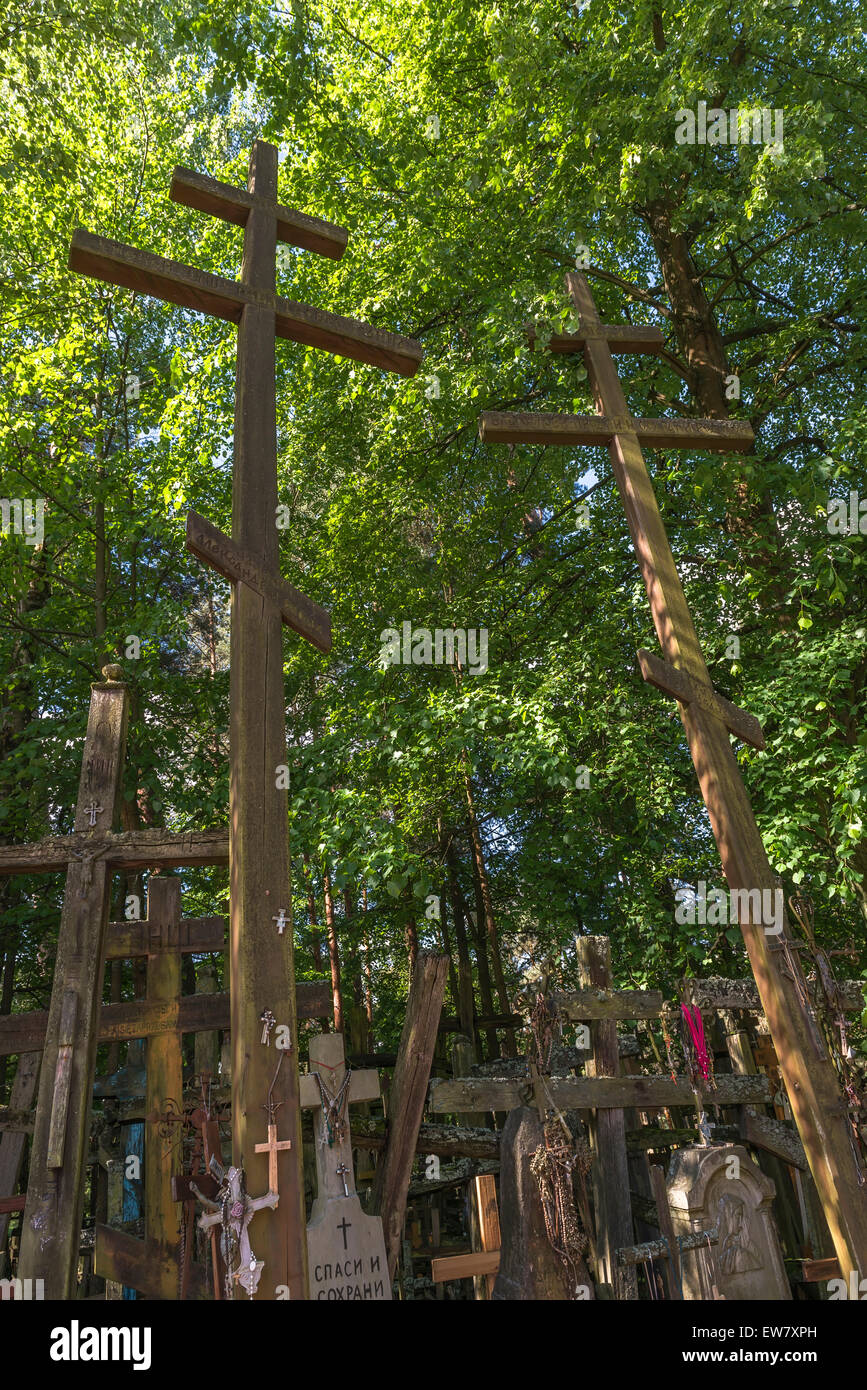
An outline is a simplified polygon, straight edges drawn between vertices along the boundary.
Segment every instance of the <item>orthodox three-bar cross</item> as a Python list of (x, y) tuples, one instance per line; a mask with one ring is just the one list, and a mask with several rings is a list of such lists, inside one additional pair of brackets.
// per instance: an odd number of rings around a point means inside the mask
[[(566, 445), (607, 443), (616, 481), (644, 579), (656, 631), (665, 660), (643, 651), (638, 654), (643, 677), (676, 699), (729, 887), (775, 891), (776, 885), (728, 733), (760, 749), (765, 746), (759, 722), (722, 698), (713, 688), (673, 558), (641, 446), (744, 452), (753, 446), (753, 432), (747, 423), (721, 420), (646, 420), (632, 417), (612, 357), (613, 352), (658, 353), (663, 347), (659, 329), (602, 326), (585, 276), (570, 273), (565, 282), (579, 316), (580, 333), (551, 338), (553, 352), (582, 353), (598, 412), (597, 416), (485, 413), (480, 420), (482, 440)], [(785, 924), (782, 933), (767, 934), (759, 914), (743, 907), (739, 920), (794, 1115), (829, 1224), (842, 1272), (867, 1268), (867, 1188), (861, 1187), (843, 1098), (832, 1062), (825, 1053), (809, 1011), (800, 970)]]
[[(271, 1156), (256, 1151), (254, 1141), (273, 1074), (274, 1048), (262, 1044), (261, 1015), (269, 1009), (297, 1049), (292, 931), (276, 931), (273, 918), (291, 895), (286, 791), (276, 786), (276, 770), (286, 757), (285, 703), (281, 624), (285, 622), (324, 653), (331, 649), (330, 620), (323, 610), (284, 581), (278, 568), (275, 341), (277, 335), (411, 377), (423, 356), (416, 341), (277, 296), (275, 271), (277, 239), (338, 260), (347, 246), (347, 231), (280, 205), (277, 200), (277, 148), (258, 140), (252, 150), (246, 191), (184, 169), (176, 169), (170, 190), (173, 200), (245, 228), (241, 281), (227, 280), (82, 231), (74, 233), (69, 266), (79, 272), (237, 323), (238, 329), (231, 539), (193, 512), (188, 518), (187, 547), (232, 580), (230, 703), (230, 925), (233, 1160), (247, 1169), (251, 1191), (265, 1188)], [(282, 1067), (275, 1095), (291, 1146), (278, 1154), (280, 1207), (262, 1214), (256, 1245), (266, 1268), (256, 1296), (274, 1298), (277, 1285), (288, 1286), (291, 1299), (306, 1298), (306, 1246), (297, 1064)]]

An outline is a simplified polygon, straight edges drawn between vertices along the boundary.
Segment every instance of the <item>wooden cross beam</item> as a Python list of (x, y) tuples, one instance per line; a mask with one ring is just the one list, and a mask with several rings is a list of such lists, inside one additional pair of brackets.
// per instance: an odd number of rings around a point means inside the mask
[[(230, 994), (222, 992), (213, 994), (186, 995), (171, 1003), (143, 999), (100, 1005), (95, 1028), (96, 1043), (127, 1041), (137, 1038), (149, 1038), (172, 1029), (184, 1034), (230, 1029)], [(0, 1057), (43, 1050), (50, 1019), (50, 1011), (43, 1010), (0, 1017)], [(329, 1017), (331, 1008), (330, 984), (326, 982), (298, 982), (296, 986), (297, 1016), (302, 1019)]]
[(630, 435), (648, 447), (670, 449), (694, 447), (708, 452), (749, 453), (754, 445), (754, 434), (749, 424), (739, 421), (704, 419), (669, 420), (661, 418), (637, 418), (628, 414), (566, 415), (526, 412), (484, 412), (480, 418), (480, 438), (489, 443), (520, 443), (561, 446), (610, 444), (616, 436)]
[[(176, 171), (171, 197), (244, 228), (244, 252), (240, 281), (229, 280), (79, 231), (74, 235), (69, 260), (74, 270), (238, 323), (232, 529), (231, 540), (191, 517), (190, 536), (195, 552), (233, 579), (230, 678), (230, 896), (233, 1122), (233, 1166), (248, 1168), (249, 1191), (261, 1191), (265, 1181), (265, 1155), (256, 1153), (247, 1129), (260, 1130), (261, 1108), (271, 1085), (273, 1049), (262, 1043), (260, 1019), (267, 1010), (287, 1032), (297, 1056), (292, 930), (274, 930), (275, 913), (285, 926), (291, 900), (286, 790), (276, 786), (276, 771), (286, 757), (285, 701), (281, 623), (285, 620), (324, 651), (331, 647), (327, 614), (284, 584), (278, 563), (275, 341), (280, 336), (408, 376), (415, 374), (423, 353), (415, 341), (280, 297), (276, 292), (276, 245), (278, 238), (335, 258), (341, 254), (347, 235), (330, 224), (289, 211), (277, 201), (277, 148), (258, 140), (253, 144), (247, 188), (240, 191), (187, 171)], [(256, 1297), (276, 1297), (276, 1287), (288, 1287), (293, 1301), (307, 1297), (304, 1193), (297, 1064), (282, 1067), (274, 1097), (292, 1147), (278, 1155), (280, 1207), (264, 1212), (257, 1224), (257, 1249), (264, 1263), (264, 1278), (255, 1282)]]
[[(867, 1200), (852, 1147), (847, 1109), (832, 1062), (822, 1047), (787, 924), (770, 939), (752, 898), (777, 887), (729, 738), (730, 721), (737, 720), (736, 733), (761, 736), (755, 724), (732, 706), (723, 707), (713, 689), (641, 449), (641, 424), (632, 419), (613, 359), (609, 328), (601, 324), (586, 277), (570, 273), (565, 280), (580, 322), (583, 358), (599, 416), (607, 422), (594, 427), (607, 437), (613, 471), (642, 573), (656, 631), (667, 664), (686, 679), (677, 690), (679, 712), (729, 887), (741, 891), (740, 923), (763, 1009), (767, 1018), (794, 1115), (823, 1206), (843, 1275), (867, 1268)], [(670, 431), (668, 447), (692, 442), (699, 450), (718, 445), (728, 450), (747, 443), (746, 428), (725, 422), (678, 421), (659, 426)], [(511, 423), (510, 442), (538, 439), (532, 416)], [(481, 437), (502, 439), (508, 426), (499, 415), (489, 427), (482, 418)], [(654, 666), (653, 673), (668, 691), (678, 676)], [(566, 418), (558, 442), (581, 430)]]
[(661, 660), (646, 650), (640, 648), (637, 654), (642, 675), (645, 681), (662, 691), (673, 696), (683, 705), (695, 703), (703, 710), (725, 725), (730, 732), (757, 750), (762, 750), (766, 747), (760, 722), (752, 715), (742, 710), (718, 694), (710, 684), (692, 677), (689, 673)]
[[(89, 1130), (90, 1107), (97, 1042), (96, 1020), (102, 994), (104, 945), (110, 903), (111, 875), (103, 859), (89, 857), (86, 848), (80, 857), (69, 860), (41, 1071), (19, 1266), (22, 1277), (44, 1279), (47, 1299), (73, 1298), (76, 1284)], [(118, 667), (106, 666), (103, 682), (93, 684), (74, 825), (85, 841), (112, 828), (120, 796), (128, 713), (128, 694)]]
[[(661, 330), (655, 327), (630, 325), (620, 326), (605, 325), (597, 329), (589, 327), (579, 334), (552, 334), (547, 344), (549, 351), (558, 354), (571, 354), (582, 352), (587, 342), (596, 339), (606, 341), (612, 353), (661, 354), (664, 347), (664, 336)], [(538, 327), (529, 323), (525, 328), (527, 340), (532, 350), (539, 337)]]
[[(68, 266), (76, 272), (239, 324), (246, 306), (264, 309), (273, 314), (275, 335), (406, 376), (414, 375), (422, 358), (421, 348), (412, 340), (348, 318), (282, 298), (271, 289), (255, 284), (235, 281), (178, 264), (166, 259), (78, 229), (73, 233)], [(265, 200), (256, 199), (246, 225), (247, 229), (262, 217), (273, 221)]]
[[(584, 1077), (546, 1077), (546, 1086), (553, 1103), (561, 1111), (572, 1109), (658, 1109), (694, 1103), (691, 1082), (687, 1076), (680, 1076), (673, 1082), (669, 1076), (584, 1076)], [(528, 1084), (526, 1080), (471, 1077), (452, 1080), (433, 1078), (430, 1083), (430, 1110), (435, 1114), (507, 1111), (528, 1103)], [(767, 1077), (720, 1074), (716, 1078), (716, 1089), (701, 1087), (701, 1094), (706, 1104), (729, 1106), (767, 1103), (771, 1097)]]
[(86, 865), (101, 861), (113, 871), (152, 868), (160, 869), (229, 864), (229, 838), (227, 829), (174, 832), (159, 827), (129, 832), (101, 831), (98, 826), (92, 830), (77, 832), (67, 836), (52, 836), (31, 844), (0, 845), (0, 875), (18, 875), (66, 871), (76, 860)]
[(572, 992), (555, 994), (554, 999), (561, 1017), (571, 1021), (651, 1019), (660, 1016), (663, 1006), (663, 994), (659, 991), (615, 990), (608, 987), (595, 986)]
[(326, 654), (332, 646), (330, 618), (326, 611), (298, 591), (280, 576), (271, 573), (235, 545), (231, 539), (196, 513), (190, 511), (187, 518), (187, 548), (231, 581), (244, 583), (277, 609), (283, 624), (293, 629)]

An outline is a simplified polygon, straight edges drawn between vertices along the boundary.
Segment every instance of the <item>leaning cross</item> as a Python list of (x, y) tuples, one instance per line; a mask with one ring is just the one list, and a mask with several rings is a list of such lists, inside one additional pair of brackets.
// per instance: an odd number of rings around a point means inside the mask
[(675, 696), (728, 884), (740, 894), (739, 920), (762, 1005), (769, 1024), (794, 1115), (825, 1212), (844, 1279), (867, 1260), (867, 1209), (850, 1140), (847, 1111), (832, 1063), (817, 1044), (800, 965), (794, 962), (787, 933), (772, 947), (753, 903), (753, 894), (777, 887), (729, 738), (729, 731), (758, 748), (764, 747), (759, 722), (722, 699), (713, 689), (641, 448), (641, 440), (653, 447), (688, 447), (725, 452), (749, 450), (753, 442), (752, 429), (744, 422), (713, 420), (642, 420), (631, 417), (611, 352), (661, 352), (663, 335), (656, 329), (613, 328), (601, 324), (586, 277), (570, 273), (565, 279), (580, 320), (580, 333), (552, 339), (552, 351), (582, 353), (599, 414), (591, 416), (483, 413), (479, 432), (485, 441), (555, 444), (607, 443), (614, 473), (643, 577), (664, 661), (642, 651), (638, 654), (644, 678)]
[(355, 1190), (348, 1108), (351, 1103), (379, 1099), (378, 1073), (372, 1070), (346, 1072), (342, 1034), (322, 1034), (311, 1038), (309, 1050), (309, 1074), (301, 1077), (301, 1106), (314, 1111), (314, 1142), (318, 1189), (307, 1230), (310, 1272), (310, 1297), (319, 1300), (391, 1300), (391, 1290), (381, 1218), (364, 1213)]
[[(246, 191), (184, 169), (174, 170), (172, 199), (244, 228), (244, 252), (240, 282), (206, 273), (79, 230), (73, 233), (70, 268), (97, 278), (238, 324), (232, 529), (230, 538), (193, 512), (187, 518), (187, 546), (232, 581), (230, 694), (230, 892), (233, 1156), (236, 1167), (248, 1166), (254, 1188), (264, 1182), (265, 1160), (250, 1143), (269, 1084), (272, 1052), (260, 1043), (262, 1010), (266, 1003), (296, 1039), (292, 931), (273, 933), (266, 926), (274, 905), (285, 900), (290, 878), (286, 790), (276, 786), (276, 770), (285, 760), (286, 736), (281, 623), (286, 623), (323, 652), (331, 649), (330, 621), (323, 609), (290, 586), (280, 575), (277, 520), (275, 341), (278, 336), (412, 377), (423, 355), (414, 340), (277, 296), (275, 263), (277, 240), (339, 260), (347, 244), (347, 231), (280, 205), (277, 200), (277, 148), (259, 140), (253, 145)], [(288, 1286), (292, 1300), (307, 1297), (304, 1192), (297, 1066), (283, 1067), (275, 1100), (282, 1105), (292, 1148), (279, 1156), (281, 1204), (277, 1214), (261, 1221), (260, 1246), (268, 1272), (261, 1296), (275, 1297), (277, 1286)]]

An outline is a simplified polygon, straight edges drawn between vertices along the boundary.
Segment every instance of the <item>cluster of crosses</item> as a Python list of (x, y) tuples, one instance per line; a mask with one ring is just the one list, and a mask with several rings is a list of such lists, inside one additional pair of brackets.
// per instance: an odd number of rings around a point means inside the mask
[[(347, 231), (277, 202), (277, 149), (261, 140), (253, 145), (246, 191), (184, 169), (174, 170), (172, 199), (245, 229), (241, 280), (227, 280), (79, 230), (73, 236), (69, 266), (78, 272), (238, 324), (231, 538), (193, 511), (187, 521), (187, 548), (232, 581), (230, 700), (230, 829), (226, 831), (114, 833), (126, 733), (128, 696), (119, 668), (107, 667), (93, 691), (73, 834), (36, 845), (0, 847), (0, 872), (68, 871), (51, 1004), (38, 1036), (43, 1055), (20, 1259), (22, 1277), (45, 1279), (46, 1297), (70, 1297), (74, 1292), (96, 1046), (103, 1037), (148, 1037), (148, 1103), (154, 1113), (181, 1090), (179, 1036), (184, 1030), (230, 1026), (232, 1042), (232, 1164), (224, 1172), (212, 1124), (206, 1152), (210, 1170), (185, 1189), (164, 1152), (147, 1165), (146, 1241), (102, 1228), (98, 1240), (98, 1269), (158, 1297), (169, 1297), (178, 1274), (167, 1233), (176, 1227), (176, 1201), (218, 1203), (201, 1218), (206, 1228), (231, 1227), (242, 1258), (236, 1281), (251, 1297), (330, 1297), (342, 1280), (370, 1298), (391, 1297), (380, 1223), (362, 1213), (354, 1189), (348, 1127), (326, 1133), (327, 1105), (315, 1074), (342, 1077), (342, 1043), (326, 1036), (314, 1040), (308, 1077), (298, 1075), (297, 1018), (328, 1012), (320, 990), (294, 982), (286, 792), (273, 774), (285, 758), (282, 626), (287, 625), (324, 653), (332, 647), (329, 615), (281, 577), (278, 554), (275, 341), (278, 336), (411, 377), (423, 358), (417, 341), (278, 296), (275, 271), (278, 240), (337, 260), (347, 247)], [(582, 353), (598, 410), (593, 416), (485, 413), (480, 436), (491, 443), (607, 444), (664, 658), (638, 653), (643, 677), (676, 699), (729, 886), (761, 890), (775, 885), (728, 734), (763, 747), (759, 723), (713, 690), (640, 446), (746, 452), (754, 441), (748, 424), (718, 420), (648, 420), (631, 417), (611, 353), (659, 353), (663, 344), (659, 329), (602, 326), (584, 275), (566, 277), (581, 332), (550, 338), (552, 352)], [(793, 1110), (845, 1278), (867, 1248), (867, 1221), (833, 1063), (817, 1041), (787, 929), (771, 938), (745, 908), (741, 927)], [(147, 924), (108, 928), (111, 872), (132, 866), (154, 869), (229, 862), (230, 995), (180, 998), (179, 950), (207, 950), (223, 929), (211, 920), (181, 924), (178, 883), (151, 873)], [(101, 1006), (104, 960), (141, 950), (148, 957), (147, 998), (141, 1004)], [(309, 1232), (305, 1222), (300, 1116), (304, 1104), (316, 1111), (319, 1196)], [(441, 1089), (436, 1109), (480, 1109), (478, 1095), (448, 1096)], [(376, 1095), (376, 1075), (353, 1075), (349, 1100)], [(609, 1123), (600, 1075), (595, 1088), (603, 1132)], [(270, 1025), (275, 1025), (287, 1054), (277, 1066)], [(255, 1256), (247, 1227), (255, 1214)]]

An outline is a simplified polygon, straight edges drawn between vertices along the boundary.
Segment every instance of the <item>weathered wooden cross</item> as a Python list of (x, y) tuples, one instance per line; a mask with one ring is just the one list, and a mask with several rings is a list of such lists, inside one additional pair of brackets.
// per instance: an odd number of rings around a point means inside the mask
[(318, 1189), (307, 1231), (310, 1267), (310, 1297), (319, 1300), (391, 1300), (391, 1290), (381, 1218), (364, 1213), (355, 1190), (348, 1105), (379, 1098), (379, 1080), (376, 1071), (352, 1071), (347, 1077), (342, 1034), (320, 1034), (310, 1040), (309, 1074), (301, 1077), (301, 1107), (314, 1110), (314, 1139)]
[(103, 987), (104, 942), (110, 907), (111, 875), (101, 851), (102, 832), (111, 830), (120, 797), (128, 714), (128, 694), (117, 667), (105, 667), (105, 682), (93, 684), (74, 826), (80, 847), (67, 855), (68, 868), (40, 1078), (20, 1260), (21, 1277), (44, 1279), (46, 1298), (72, 1297), (77, 1273), (92, 1086), (97, 1044), (96, 1020)]
[[(281, 206), (277, 201), (277, 148), (258, 140), (253, 144), (247, 190), (240, 190), (188, 170), (175, 169), (171, 198), (244, 228), (244, 254), (240, 283), (207, 273), (78, 230), (73, 237), (69, 264), (75, 271), (238, 323), (232, 536), (227, 537), (193, 512), (188, 519), (188, 547), (232, 580), (230, 703), (230, 896), (233, 1123), (233, 1162), (247, 1169), (252, 1190), (264, 1186), (267, 1164), (251, 1143), (271, 1080), (273, 1050), (261, 1044), (260, 1016), (268, 1008), (288, 1031), (297, 1054), (292, 931), (275, 930), (274, 912), (289, 911), (290, 875), (286, 790), (276, 786), (276, 770), (285, 760), (286, 737), (281, 622), (285, 622), (324, 652), (331, 646), (329, 615), (282, 580), (279, 568), (277, 513), (275, 338), (280, 336), (411, 377), (423, 356), (416, 341), (282, 298), (275, 293), (276, 241), (280, 240), (337, 259), (344, 253), (348, 234), (339, 227)], [(266, 1268), (258, 1296), (274, 1298), (277, 1286), (288, 1287), (293, 1300), (307, 1297), (303, 1178), (297, 1065), (283, 1066), (275, 1101), (282, 1105), (290, 1149), (279, 1154), (281, 1201), (276, 1211), (261, 1215), (257, 1242)]]
[[(556, 1111), (593, 1110), (590, 1127), (593, 1150), (592, 1178), (595, 1200), (597, 1282), (609, 1288), (609, 1297), (630, 1301), (638, 1296), (633, 1267), (618, 1254), (632, 1247), (634, 1238), (626, 1158), (627, 1151), (623, 1111), (631, 1109), (658, 1109), (691, 1102), (693, 1094), (688, 1076), (618, 1076), (616, 1020), (657, 1017), (664, 1001), (658, 991), (616, 990), (598, 983), (611, 977), (601, 938), (579, 938), (582, 975), (592, 983), (577, 991), (554, 995), (560, 1018), (591, 1023), (594, 1034), (585, 1077), (503, 1078), (473, 1077), (430, 1082), (430, 1108), (434, 1114), (512, 1111), (529, 1104), (538, 1108), (540, 1120)], [(717, 1105), (757, 1104), (770, 1098), (766, 1077), (718, 1075), (715, 1090), (703, 1091), (705, 1101)]]
[(797, 1124), (826, 1215), (844, 1277), (853, 1269), (867, 1269), (867, 1189), (860, 1187), (848, 1129), (847, 1110), (832, 1062), (817, 1042), (818, 1034), (793, 974), (801, 974), (786, 926), (769, 936), (748, 890), (775, 892), (776, 885), (730, 740), (729, 731), (758, 749), (764, 746), (759, 723), (726, 701), (713, 689), (641, 449), (642, 440), (651, 447), (688, 447), (725, 452), (749, 450), (754, 438), (748, 423), (715, 420), (649, 421), (631, 417), (611, 352), (660, 352), (663, 340), (660, 330), (602, 326), (585, 276), (570, 273), (565, 280), (580, 319), (580, 333), (551, 339), (553, 352), (582, 352), (599, 414), (595, 417), (496, 413), (482, 414), (479, 433), (484, 441), (554, 444), (606, 443), (643, 577), (664, 661), (642, 651), (639, 656), (643, 676), (676, 699), (729, 887), (741, 890), (740, 925)]

